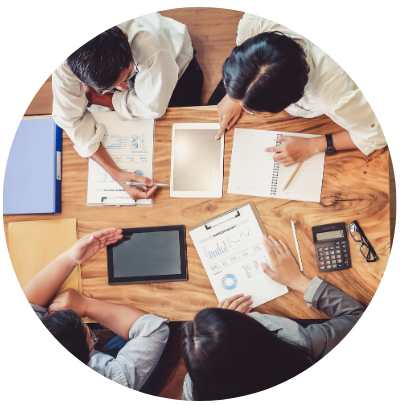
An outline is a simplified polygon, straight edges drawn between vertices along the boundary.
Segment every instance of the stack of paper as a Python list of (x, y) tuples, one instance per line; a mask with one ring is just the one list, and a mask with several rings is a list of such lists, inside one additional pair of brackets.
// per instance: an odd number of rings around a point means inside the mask
[[(61, 219), (57, 220), (50, 220), (19, 222), (9, 223), (9, 253), (17, 278), (22, 288), (29, 280), (54, 259), (73, 245), (77, 240), (77, 223), (76, 219)], [(71, 288), (81, 292), (81, 275), (80, 268), (78, 265), (58, 291), (58, 294), (67, 289)]]

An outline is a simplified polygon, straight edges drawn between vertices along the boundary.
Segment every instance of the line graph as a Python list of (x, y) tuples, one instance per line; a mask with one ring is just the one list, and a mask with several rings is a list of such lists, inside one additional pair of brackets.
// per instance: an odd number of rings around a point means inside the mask
[(242, 236), (249, 237), (250, 232), (251, 231), (247, 230), (247, 233), (243, 232), (240, 232), (239, 239), (235, 240), (230, 240), (231, 243), (237, 243), (241, 242)]

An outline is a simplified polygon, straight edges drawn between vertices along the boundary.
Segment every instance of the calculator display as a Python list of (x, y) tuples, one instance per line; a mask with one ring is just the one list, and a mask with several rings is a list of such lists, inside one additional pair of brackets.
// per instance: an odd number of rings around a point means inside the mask
[(333, 231), (322, 233), (316, 233), (316, 237), (318, 241), (322, 241), (335, 239), (344, 238), (344, 234), (343, 230), (335, 230), (337, 231)]

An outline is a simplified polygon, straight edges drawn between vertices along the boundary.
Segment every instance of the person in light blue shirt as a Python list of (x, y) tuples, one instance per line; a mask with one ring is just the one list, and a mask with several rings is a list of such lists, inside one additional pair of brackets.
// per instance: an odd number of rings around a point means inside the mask
[[(122, 385), (151, 394), (153, 372), (162, 354), (169, 336), (168, 320), (131, 307), (106, 302), (87, 297), (70, 288), (54, 298), (58, 290), (77, 265), (82, 264), (107, 245), (115, 243), (122, 238), (122, 230), (111, 228), (89, 234), (78, 241), (70, 248), (56, 258), (23, 286), (23, 290), (34, 311), (53, 336), (69, 351), (77, 358), (102, 375)], [(82, 320), (83, 316), (88, 316), (111, 330), (116, 334), (101, 352), (95, 350), (98, 338)]]

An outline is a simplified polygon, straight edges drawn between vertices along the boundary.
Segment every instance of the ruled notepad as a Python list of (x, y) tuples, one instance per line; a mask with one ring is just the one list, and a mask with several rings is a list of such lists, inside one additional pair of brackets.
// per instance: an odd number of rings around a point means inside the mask
[(235, 128), (230, 170), (228, 193), (237, 194), (314, 202), (320, 202), (324, 168), (325, 152), (314, 155), (305, 161), (285, 191), (283, 189), (298, 164), (286, 167), (273, 160), (274, 153), (264, 152), (265, 148), (280, 145), (275, 139), (280, 136), (292, 136), (308, 138), (318, 137), (318, 135), (245, 129)]

